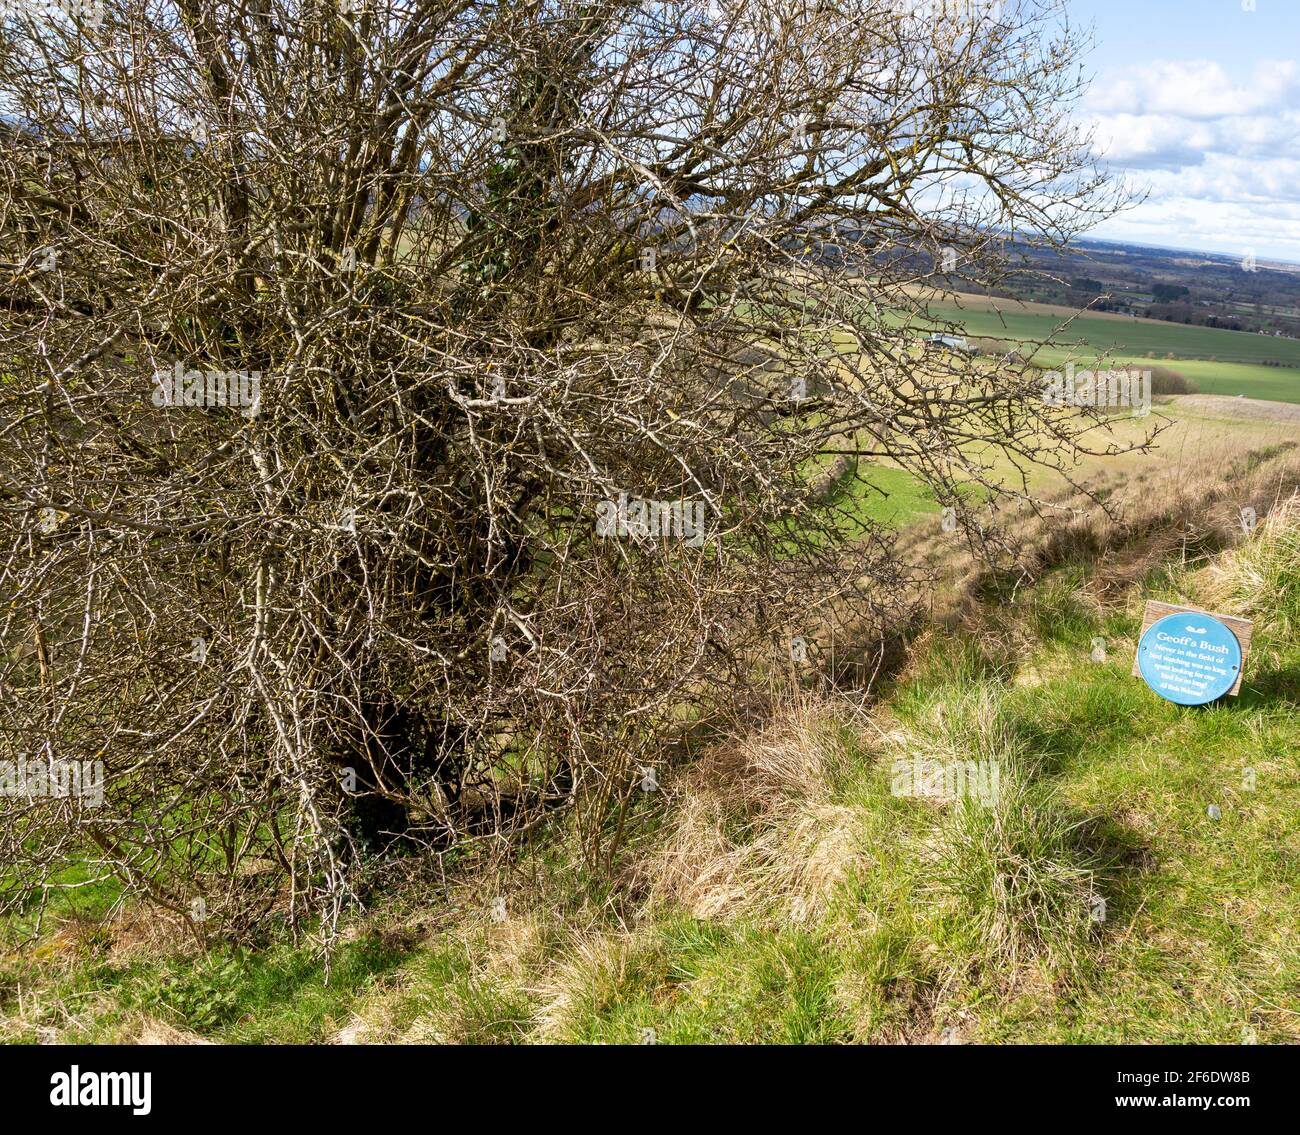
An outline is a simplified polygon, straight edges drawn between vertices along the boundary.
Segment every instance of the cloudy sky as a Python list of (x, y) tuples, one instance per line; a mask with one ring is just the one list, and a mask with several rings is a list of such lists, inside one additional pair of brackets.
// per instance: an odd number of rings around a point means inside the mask
[(1300, 261), (1300, 0), (1254, 0), (1254, 12), (1249, 0), (1072, 0), (1071, 11), (1079, 23), (1094, 25), (1096, 44), (1089, 61), (1096, 78), (1082, 111), (1095, 122), (1099, 146), (1111, 168), (1150, 193), (1148, 201), (1091, 233), (1096, 237), (1165, 246)]

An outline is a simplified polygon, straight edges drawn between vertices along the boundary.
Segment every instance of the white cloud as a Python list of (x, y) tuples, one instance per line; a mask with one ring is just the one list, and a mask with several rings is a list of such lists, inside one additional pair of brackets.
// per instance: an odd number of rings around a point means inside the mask
[(1096, 152), (1115, 170), (1150, 191), (1147, 201), (1096, 234), (1154, 244), (1175, 244), (1221, 251), (1256, 248), (1262, 253), (1300, 258), (1300, 65), (1293, 61), (1261, 61), (1245, 80), (1234, 82), (1219, 64), (1205, 61), (1159, 61), (1098, 76), (1084, 105), (1095, 124)]
[(1169, 115), (1187, 119), (1209, 119), (1270, 112), (1295, 101), (1300, 91), (1300, 64), (1292, 60), (1258, 62), (1248, 83), (1234, 85), (1220, 64), (1210, 61), (1159, 61), (1145, 65), (1129, 66), (1112, 78), (1103, 73), (1091, 86), (1087, 102), (1088, 108), (1099, 114)]
[(1097, 151), (1109, 162), (1135, 168), (1176, 168), (1186, 165), (1199, 165), (1215, 154), (1261, 159), (1300, 157), (1300, 112), (1286, 111), (1273, 118), (1253, 117), (1234, 117), (1213, 121), (1193, 121), (1169, 115), (1111, 115), (1098, 118), (1096, 125)]

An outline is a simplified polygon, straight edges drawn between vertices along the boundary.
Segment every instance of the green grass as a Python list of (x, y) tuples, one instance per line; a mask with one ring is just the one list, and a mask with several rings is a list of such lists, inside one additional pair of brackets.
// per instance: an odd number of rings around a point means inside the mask
[[(1150, 351), (1157, 359), (1172, 353), (1175, 357), (1243, 363), (1280, 362), (1294, 368), (1300, 366), (1300, 340), (1278, 338), (1252, 333), (1142, 319), (1118, 318), (1098, 313), (1079, 315), (1053, 339), (1060, 348), (1077, 345), (1099, 351), (1143, 356)], [(1057, 311), (1024, 310), (1012, 301), (987, 300), (980, 296), (961, 301), (941, 300), (929, 304), (931, 313), (937, 320), (961, 323), (971, 335), (1016, 340), (1039, 341), (1051, 337), (1053, 330), (1069, 318), (1064, 308)], [(996, 304), (1000, 310), (981, 310)]]
[(911, 473), (899, 468), (877, 464), (867, 465), (860, 466), (860, 477), (845, 482), (836, 502), (847, 514), (871, 520), (890, 527), (904, 527), (920, 518), (940, 512), (941, 508), (926, 485)]
[(121, 1039), (142, 1015), (173, 1028), (232, 1043), (321, 1043), (346, 1023), (351, 1005), (382, 984), (391, 971), (408, 960), (409, 947), (387, 941), (382, 934), (365, 933), (339, 950), (327, 981), (323, 965), (310, 949), (283, 941), (258, 952), (217, 946), (199, 958), (184, 952), (117, 963), (103, 958), (102, 943), (92, 939), (56, 958), (38, 951), (35, 957), (9, 957), (0, 968), (0, 984), (6, 1013), (12, 1011), (20, 984), (26, 988), (34, 973), (44, 976), (32, 1013), (8, 1040), (34, 1042), (41, 1027), (59, 1027), (61, 1040), (71, 1043), (108, 1043)]
[[(1173, 370), (1187, 378), (1197, 393), (1230, 396), (1242, 395), (1255, 399), (1294, 403), (1300, 402), (1300, 372), (1293, 369), (1179, 357), (1170, 359), (1164, 357), (1146, 358), (1129, 354), (1117, 354), (1107, 358), (1103, 365), (1108, 369), (1142, 369), (1160, 366)], [(1035, 357), (1035, 362), (1046, 368), (1061, 368), (1071, 361), (1080, 369), (1096, 361), (1096, 353), (1087, 351), (1044, 348)]]
[[(1084, 456), (1074, 471), (1075, 478), (1086, 480), (1096, 473), (1126, 472), (1134, 475), (1174, 463), (1195, 471), (1207, 452), (1222, 461), (1225, 453), (1248, 452), (1286, 443), (1294, 437), (1295, 425), (1282, 419), (1238, 417), (1220, 410), (1174, 400), (1160, 403), (1154, 409), (1165, 429), (1150, 451), (1112, 456)], [(852, 530), (847, 518), (871, 521), (891, 527), (902, 527), (938, 514), (942, 509), (930, 490), (919, 478), (897, 466), (861, 462), (858, 477), (844, 481), (834, 502), (846, 514), (845, 532)], [(1107, 422), (1108, 436), (1103, 438), (1100, 429), (1090, 432), (1087, 442), (1098, 450), (1111, 441), (1121, 447), (1140, 443), (1153, 420), (1118, 416)], [(986, 447), (981, 447), (991, 475), (1009, 486), (1020, 488), (1020, 473), (1008, 458)], [(1028, 468), (1029, 489), (1038, 494), (1065, 487), (1065, 480), (1055, 471), (1040, 467)], [(981, 487), (972, 486), (972, 491), (985, 492)]]
[[(936, 299), (928, 307), (935, 321), (959, 324), (969, 336), (1030, 343), (1052, 341), (1034, 355), (1033, 362), (1045, 368), (1063, 367), (1069, 361), (1084, 367), (1105, 353), (1109, 367), (1162, 365), (1182, 373), (1200, 392), (1296, 403), (1300, 401), (1300, 340), (1280, 339), (1262, 335), (1140, 319), (1120, 319), (1087, 314), (1079, 316), (1058, 334), (1053, 334), (1069, 317), (1064, 308), (1058, 313), (1019, 309), (1015, 303), (970, 297), (960, 302)], [(1002, 310), (984, 310), (996, 303)]]
[[(562, 822), (536, 842), (510, 877), (509, 918), (497, 923), (486, 912), (493, 886), (471, 880), (450, 904), (421, 890), (351, 921), (329, 977), (308, 944), (281, 940), (260, 951), (146, 952), (116, 959), (102, 936), (5, 959), (0, 968), (0, 1006), (9, 1040), (31, 1040), (50, 1027), (65, 1041), (131, 1039), (146, 1018), (223, 1042), (323, 1042), (356, 1019), (378, 1040), (821, 1043), (937, 1039), (946, 1033), (964, 1041), (1239, 1043), (1249, 1030), (1262, 1043), (1300, 1040), (1300, 836), (1294, 808), (1300, 772), (1300, 509), (1291, 509), (1221, 561), (1215, 598), (1256, 619), (1256, 638), (1241, 697), (1194, 709), (1163, 702), (1129, 673), (1143, 598), (1191, 599), (1209, 577), (1160, 569), (1121, 605), (1104, 609), (1086, 595), (1090, 566), (1070, 565), (958, 631), (933, 632), (914, 644), (910, 664), (873, 711), (873, 725), (832, 709), (794, 734), (807, 758), (799, 767), (757, 765), (747, 791), (670, 782), (665, 798), (640, 802), (621, 879), (642, 879), (631, 891), (583, 868)], [(716, 814), (719, 834), (690, 844), (703, 859), (686, 873), (736, 890), (737, 904), (704, 914), (650, 888), (665, 841)], [(1000, 762), (1001, 794), (989, 803), (898, 794), (899, 772), (917, 759)], [(754, 744), (755, 760), (782, 748), (779, 740)], [(1105, 639), (1105, 659), (1093, 659), (1094, 639)]]

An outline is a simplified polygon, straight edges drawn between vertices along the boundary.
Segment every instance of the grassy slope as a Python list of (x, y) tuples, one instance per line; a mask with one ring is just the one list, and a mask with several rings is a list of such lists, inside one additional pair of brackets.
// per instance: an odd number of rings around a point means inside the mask
[[(1063, 366), (1068, 359), (1081, 366), (1096, 357), (1096, 344), (1113, 345), (1119, 336), (1127, 339), (1132, 357), (1122, 352), (1107, 360), (1108, 367), (1149, 364), (1153, 361), (1137, 355), (1137, 344), (1148, 344), (1161, 361), (1171, 351), (1178, 356), (1173, 364), (1202, 394), (1245, 395), (1258, 400), (1300, 403), (1300, 370), (1192, 358), (1200, 349), (1241, 352), (1265, 349), (1264, 357), (1281, 358), (1300, 366), (1300, 341), (1272, 340), (1259, 336), (1100, 313), (1078, 319), (1063, 340), (1090, 338), (1095, 348), (1043, 348), (1035, 358), (1043, 367)], [(1195, 471), (1250, 448), (1290, 441), (1296, 435), (1294, 422), (1251, 420), (1187, 404), (1175, 398), (1161, 400), (1154, 413), (1166, 427), (1150, 453), (1088, 459), (1075, 472), (1084, 479), (1100, 469), (1135, 474), (1147, 466), (1173, 466)], [(941, 510), (931, 493), (913, 476), (888, 464), (862, 465), (859, 478), (846, 482), (839, 501), (848, 514), (894, 527), (910, 525)], [(1075, 313), (1072, 309), (1035, 303), (1020, 304), (964, 294), (957, 302), (931, 301), (934, 316), (964, 324), (972, 335), (1042, 339)], [(1151, 422), (1119, 415), (1109, 420), (1117, 445), (1136, 444)], [(1044, 469), (1028, 469), (1028, 486), (1035, 492), (1049, 491), (1062, 485), (1060, 477)], [(1003, 456), (995, 454), (992, 465), (1009, 484), (1020, 486), (1022, 474)], [(1105, 438), (1096, 437), (1095, 446), (1105, 448)]]
[[(1151, 451), (1085, 459), (1075, 472), (1084, 481), (1103, 471), (1133, 477), (1150, 468), (1188, 476), (1229, 463), (1233, 456), (1250, 450), (1293, 441), (1297, 434), (1295, 422), (1238, 417), (1171, 398), (1154, 407), (1152, 417), (1141, 419), (1118, 414), (1107, 422), (1117, 445), (1137, 444), (1154, 421), (1165, 427)], [(840, 498), (844, 507), (855, 515), (891, 526), (904, 526), (941, 510), (931, 493), (911, 474), (888, 465), (863, 465), (857, 481), (847, 481)], [(1048, 492), (1064, 486), (1064, 481), (1049, 469), (1031, 468), (1028, 483), (1033, 492)], [(992, 466), (1007, 484), (1020, 485), (1019, 473), (1006, 458), (995, 454)], [(1099, 433), (1090, 441), (1094, 448), (1104, 449), (1108, 439)]]
[[(764, 735), (745, 737), (662, 779), (663, 790), (639, 802), (621, 869), (613, 883), (583, 870), (562, 827), (555, 830), (506, 877), (474, 879), (448, 897), (417, 885), (354, 922), (329, 983), (307, 947), (280, 943), (253, 955), (220, 951), (198, 963), (140, 920), (105, 933), (68, 921), (27, 957), (8, 956), (0, 967), (4, 1036), (14, 1040), (184, 1039), (194, 1032), (222, 1041), (409, 1040), (634, 1042), (975, 1040), (1224, 1042), (1300, 1040), (1300, 838), (1294, 820), (1300, 746), (1300, 508), (1293, 507), (1206, 568), (1159, 567), (1119, 601), (1098, 602), (1087, 568), (1060, 568), (1011, 605), (982, 608), (958, 631), (928, 633), (871, 715), (840, 702), (801, 704)], [(1145, 595), (1254, 615), (1258, 633), (1242, 697), (1211, 708), (1185, 709), (1161, 701), (1127, 673)], [(1003, 793), (995, 807), (893, 795), (893, 762), (917, 756), (1001, 761)], [(1094, 638), (1106, 639), (1106, 661), (1092, 661)], [(493, 917), (491, 897), (501, 895), (505, 916)]]

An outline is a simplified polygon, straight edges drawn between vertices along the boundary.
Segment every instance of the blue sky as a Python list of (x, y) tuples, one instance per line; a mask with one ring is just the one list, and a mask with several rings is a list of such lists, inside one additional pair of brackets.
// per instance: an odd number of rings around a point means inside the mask
[(1095, 26), (1095, 47), (1087, 62), (1096, 78), (1080, 113), (1096, 125), (1099, 146), (1108, 165), (1132, 184), (1149, 190), (1149, 200), (1090, 234), (1103, 238), (1300, 262), (1300, 0), (1255, 0), (1253, 12), (1249, 0), (1070, 0), (1072, 20)]

